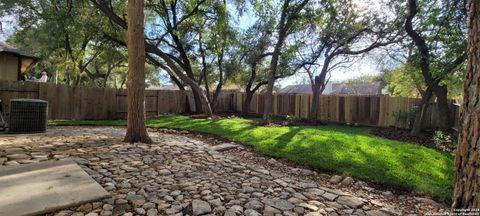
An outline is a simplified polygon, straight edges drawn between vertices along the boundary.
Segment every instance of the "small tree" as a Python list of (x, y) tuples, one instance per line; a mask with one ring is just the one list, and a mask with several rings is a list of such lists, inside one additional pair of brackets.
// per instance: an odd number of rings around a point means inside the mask
[(144, 97), (145, 85), (145, 58), (144, 35), (144, 0), (128, 0), (128, 24), (126, 40), (128, 52), (128, 64), (127, 95), (128, 104), (127, 133), (123, 141), (132, 143), (137, 142), (152, 143), (151, 139), (148, 135), (146, 128), (146, 118)]
[(480, 207), (480, 179), (479, 175), (480, 157), (479, 151), (480, 145), (480, 86), (479, 82), (480, 78), (480, 71), (478, 67), (480, 58), (480, 36), (479, 32), (480, 22), (480, 2), (476, 0), (469, 0), (468, 3), (469, 16), (467, 21), (469, 30), (468, 37), (468, 53), (467, 72), (466, 79), (464, 83), (464, 100), (463, 109), (461, 113), (461, 117), (462, 129), (460, 134), (458, 147), (456, 155), (455, 166), (456, 170), (455, 177), (455, 184), (452, 208), (463, 208), (472, 209)]

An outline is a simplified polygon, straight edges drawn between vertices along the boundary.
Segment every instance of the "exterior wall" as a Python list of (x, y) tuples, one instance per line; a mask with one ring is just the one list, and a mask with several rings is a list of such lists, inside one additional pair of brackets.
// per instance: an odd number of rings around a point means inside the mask
[(0, 80), (18, 81), (18, 57), (14, 55), (7, 53), (0, 53)]

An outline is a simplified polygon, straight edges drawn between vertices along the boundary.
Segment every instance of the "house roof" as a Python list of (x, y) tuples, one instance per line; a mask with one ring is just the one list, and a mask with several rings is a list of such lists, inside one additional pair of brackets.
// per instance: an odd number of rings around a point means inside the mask
[[(375, 95), (380, 93), (381, 87), (380, 82), (373, 82), (369, 83), (328, 83), (323, 93), (325, 95)], [(311, 85), (290, 85), (283, 88), (276, 92), (280, 93), (293, 93), (308, 94), (312, 94)]]
[(5, 43), (0, 43), (0, 53), (10, 53), (18, 55), (24, 57), (35, 59), (39, 59), (39, 58), (30, 53), (26, 51), (15, 48)]
[(332, 90), (331, 95), (375, 95), (380, 93), (381, 91), (381, 86), (380, 82), (373, 82), (369, 83), (336, 83), (332, 84)]
[(277, 91), (277, 93), (296, 93), (307, 94), (311, 94), (313, 93), (311, 87), (311, 85), (291, 85), (284, 87)]

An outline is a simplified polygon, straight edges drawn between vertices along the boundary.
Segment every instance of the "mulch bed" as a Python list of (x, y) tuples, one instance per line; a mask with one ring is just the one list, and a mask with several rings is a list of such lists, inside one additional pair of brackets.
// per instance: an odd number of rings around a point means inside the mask
[(424, 146), (431, 148), (436, 148), (434, 141), (433, 142), (434, 131), (425, 131), (420, 133), (419, 135), (415, 136), (410, 135), (410, 131), (409, 130), (399, 129), (391, 127), (385, 128), (379, 127), (375, 127), (370, 130), (370, 134), (388, 139), (396, 140), (401, 141), (408, 142)]

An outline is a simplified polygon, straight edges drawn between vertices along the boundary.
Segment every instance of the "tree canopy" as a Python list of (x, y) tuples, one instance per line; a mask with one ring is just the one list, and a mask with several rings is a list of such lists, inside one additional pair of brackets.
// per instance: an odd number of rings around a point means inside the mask
[[(338, 73), (338, 68), (343, 67), (375, 50), (397, 61), (395, 68), (382, 71), (380, 79), (392, 95), (420, 97), (428, 90), (428, 82), (422, 69), (422, 51), (412, 41), (403, 24), (410, 18), (411, 27), (425, 42), (428, 53), (429, 77), (440, 86), (446, 86), (448, 97), (455, 98), (460, 96), (464, 68), (466, 40), (465, 1), (415, 0), (417, 10), (413, 17), (409, 17), (410, 3), (379, 1), (380, 8), (367, 7), (369, 3), (345, 0), (327, 0), (323, 1), (303, 0), (259, 1), (236, 0), (232, 1), (198, 0), (150, 0), (145, 2), (145, 30), (146, 74), (147, 86), (158, 86), (166, 82), (174, 83), (181, 89), (193, 90), (196, 110), (211, 113), (220, 92), (225, 85), (234, 84), (241, 87), (248, 95), (263, 90), (268, 94), (273, 91), (273, 85), (283, 78), (299, 73), (306, 74), (314, 92), (320, 92), (332, 73)], [(4, 0), (0, 5), (1, 16), (15, 16), (19, 24), (8, 42), (21, 48), (26, 48), (43, 58), (31, 75), (46, 71), (60, 84), (124, 88), (128, 69), (125, 37), (127, 28), (126, 17), (127, 2), (119, 0), (50, 1), (46, 0)], [(246, 100), (244, 106), (251, 102)]]

